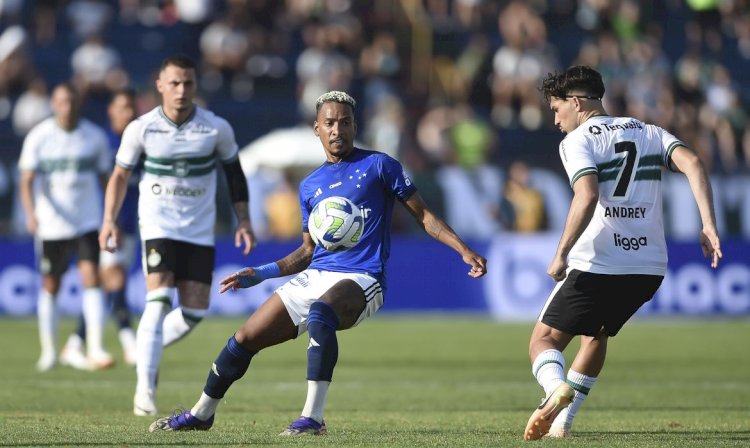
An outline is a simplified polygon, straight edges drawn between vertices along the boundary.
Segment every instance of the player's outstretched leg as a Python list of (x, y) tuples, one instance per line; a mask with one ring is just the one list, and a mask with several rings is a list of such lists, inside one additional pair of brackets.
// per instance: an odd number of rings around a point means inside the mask
[(149, 428), (149, 432), (162, 431), (193, 430), (207, 430), (212, 426), (218, 405), (231, 385), (245, 374), (255, 353), (240, 345), (233, 335), (212, 365), (202, 395), (193, 408), (189, 411), (177, 410), (170, 416), (160, 418), (151, 424)]
[(327, 393), (338, 357), (338, 345), (336, 331), (339, 325), (339, 320), (333, 308), (323, 301), (316, 301), (311, 305), (307, 321), (307, 327), (310, 338), (308, 349), (308, 392), (306, 402), (300, 417), (289, 425), (280, 435), (284, 436), (317, 435), (326, 434), (327, 430), (323, 418), (324, 405)]

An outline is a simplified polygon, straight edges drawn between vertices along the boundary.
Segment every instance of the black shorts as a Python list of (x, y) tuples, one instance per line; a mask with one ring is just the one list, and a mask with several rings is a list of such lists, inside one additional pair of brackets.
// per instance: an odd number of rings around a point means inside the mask
[(97, 266), (99, 262), (100, 250), (98, 240), (98, 232), (92, 231), (75, 238), (62, 240), (42, 240), (41, 255), (39, 262), (39, 269), (42, 274), (59, 277), (67, 271), (71, 261), (71, 256), (75, 256), (76, 261), (91, 261)]
[(553, 291), (540, 315), (540, 322), (571, 335), (597, 336), (602, 329), (610, 336), (615, 336), (622, 327), (639, 308), (653, 297), (663, 280), (663, 276), (653, 275), (613, 275), (589, 273), (573, 269), (563, 281)]
[(212, 279), (215, 251), (214, 247), (198, 245), (170, 239), (153, 239), (143, 242), (142, 262), (146, 273), (169, 272), (174, 273), (174, 280), (190, 280), (211, 285)]

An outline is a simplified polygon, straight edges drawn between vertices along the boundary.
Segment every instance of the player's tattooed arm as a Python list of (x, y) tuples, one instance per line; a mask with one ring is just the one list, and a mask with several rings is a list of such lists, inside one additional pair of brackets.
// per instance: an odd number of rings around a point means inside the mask
[(315, 244), (309, 234), (310, 233), (303, 232), (303, 242), (298, 248), (285, 257), (276, 262), (283, 276), (295, 274), (301, 272), (309, 266), (312, 260)]

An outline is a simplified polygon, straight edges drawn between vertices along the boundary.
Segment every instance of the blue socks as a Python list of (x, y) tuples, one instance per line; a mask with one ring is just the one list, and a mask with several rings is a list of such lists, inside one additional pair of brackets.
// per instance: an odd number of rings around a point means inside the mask
[(338, 356), (338, 346), (336, 332), (339, 325), (338, 317), (332, 307), (323, 301), (316, 301), (311, 305), (307, 321), (307, 327), (310, 338), (308, 350), (308, 364), (307, 381), (331, 381), (333, 372)]
[(233, 334), (229, 339), (225, 347), (216, 359), (209, 373), (204, 389), (204, 393), (212, 398), (218, 399), (223, 398), (226, 392), (232, 384), (243, 376), (246, 372), (249, 366), (251, 360), (255, 353), (241, 346), (235, 339)]

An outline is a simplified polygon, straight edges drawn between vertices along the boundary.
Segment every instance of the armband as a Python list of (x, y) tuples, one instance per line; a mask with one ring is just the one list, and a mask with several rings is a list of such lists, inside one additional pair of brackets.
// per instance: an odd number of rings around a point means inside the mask
[(253, 267), (255, 274), (254, 276), (244, 276), (238, 275), (238, 279), (240, 288), (247, 288), (258, 284), (267, 279), (281, 276), (280, 268), (276, 262), (262, 265), (257, 267)]

